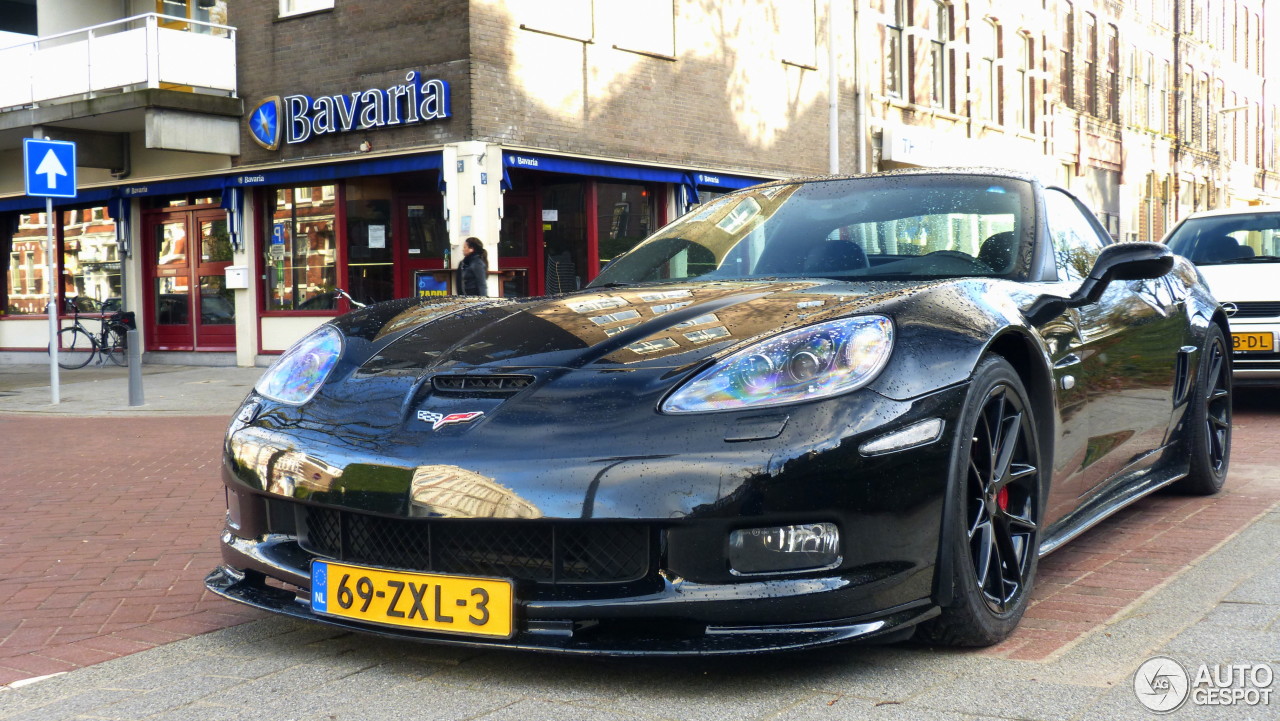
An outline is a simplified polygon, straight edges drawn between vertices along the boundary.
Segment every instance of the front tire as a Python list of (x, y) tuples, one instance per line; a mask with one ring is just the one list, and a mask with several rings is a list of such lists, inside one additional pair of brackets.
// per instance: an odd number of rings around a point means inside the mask
[(63, 328), (58, 332), (57, 359), (58, 365), (64, 369), (79, 369), (88, 364), (93, 357), (96, 349), (96, 342), (90, 334), (77, 327)]
[(1189, 474), (1171, 487), (1174, 491), (1194, 495), (1212, 495), (1220, 491), (1225, 482), (1229, 466), (1232, 428), (1232, 371), (1224, 334), (1216, 324), (1211, 324), (1207, 333), (1196, 384), (1189, 399), (1186, 446), (1190, 461)]
[(1035, 420), (1025, 387), (1013, 367), (1002, 357), (988, 357), (978, 364), (958, 426), (949, 487), (948, 523), (944, 523), (941, 554), (950, 557), (940, 568), (950, 568), (950, 577), (940, 581), (952, 585), (952, 601), (937, 617), (920, 626), (920, 638), (947, 645), (973, 647), (994, 645), (1008, 637), (1018, 624), (1028, 604), (1038, 563), (1043, 487)]

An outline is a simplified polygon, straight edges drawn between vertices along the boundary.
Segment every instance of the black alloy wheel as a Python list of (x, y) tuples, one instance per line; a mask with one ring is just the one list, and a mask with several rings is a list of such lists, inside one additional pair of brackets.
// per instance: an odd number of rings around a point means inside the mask
[(989, 390), (971, 441), (966, 498), (967, 538), (977, 584), (988, 607), (995, 615), (1009, 612), (1029, 585), (1031, 560), (1038, 548), (1039, 471), (1029, 447), (1034, 443), (1027, 410), (1017, 392), (1010, 385), (1002, 383)]
[(1014, 631), (1028, 604), (1039, 557), (1043, 485), (1035, 417), (1023, 383), (1012, 366), (1000, 356), (985, 358), (975, 371), (956, 433), (947, 517), (941, 542), (939, 570), (950, 577), (939, 577), (940, 589), (949, 584), (951, 601), (943, 606), (940, 615), (920, 625), (917, 635), (924, 640), (954, 646), (987, 646), (1005, 639)]
[(1197, 381), (1188, 402), (1186, 429), (1186, 448), (1189, 458), (1189, 474), (1172, 487), (1176, 491), (1196, 495), (1211, 495), (1220, 491), (1225, 482), (1229, 467), (1232, 431), (1232, 368), (1223, 330), (1212, 323), (1206, 335)]

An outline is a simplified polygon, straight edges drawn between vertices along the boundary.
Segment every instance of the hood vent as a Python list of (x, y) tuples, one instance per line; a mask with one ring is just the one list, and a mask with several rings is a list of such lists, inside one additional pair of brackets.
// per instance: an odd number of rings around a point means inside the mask
[(532, 384), (534, 380), (533, 376), (519, 375), (437, 375), (432, 378), (432, 385), (435, 392), (464, 395), (512, 395)]

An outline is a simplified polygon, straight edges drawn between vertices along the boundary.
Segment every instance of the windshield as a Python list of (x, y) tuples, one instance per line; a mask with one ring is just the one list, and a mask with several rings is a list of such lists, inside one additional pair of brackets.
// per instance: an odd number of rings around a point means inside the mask
[(698, 207), (661, 230), (605, 268), (591, 286), (688, 279), (734, 279), (764, 277), (826, 277), (840, 279), (920, 279), (1013, 274), (1034, 224), (1032, 190), (1028, 182), (1006, 178), (956, 175), (893, 175), (760, 186), (733, 193)]
[(1229, 264), (1263, 262), (1280, 262), (1280, 212), (1260, 212), (1188, 219), (1176, 228), (1166, 241), (1171, 250), (1199, 265)]

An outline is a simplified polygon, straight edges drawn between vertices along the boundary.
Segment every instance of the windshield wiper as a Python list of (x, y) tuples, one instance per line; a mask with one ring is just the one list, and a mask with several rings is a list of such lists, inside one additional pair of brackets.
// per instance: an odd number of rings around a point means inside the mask
[(1260, 256), (1252, 256), (1235, 258), (1218, 260), (1202, 260), (1194, 261), (1195, 265), (1201, 266), (1208, 265), (1237, 264), (1280, 262), (1280, 256), (1264, 255)]

